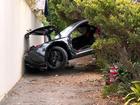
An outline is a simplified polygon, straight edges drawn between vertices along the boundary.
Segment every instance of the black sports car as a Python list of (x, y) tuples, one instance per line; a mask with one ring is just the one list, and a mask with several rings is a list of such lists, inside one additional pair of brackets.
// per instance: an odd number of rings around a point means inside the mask
[(43, 36), (44, 38), (44, 42), (41, 44), (34, 46), (32, 46), (26, 50), (24, 58), (25, 64), (26, 67), (43, 68), (57, 69), (66, 66), (64, 65), (68, 63), (68, 59), (69, 60), (86, 55), (91, 54), (93, 50), (93, 49), (89, 47), (92, 45), (95, 40), (94, 35), (97, 31), (97, 28), (93, 26), (89, 25), (87, 20), (81, 20), (83, 21), (79, 21), (69, 26), (62, 31), (60, 32), (53, 26), (47, 26), (35, 29), (35, 30), (28, 32), (25, 36), (25, 40), (28, 47), (29, 41), (29, 37), (30, 39), (31, 35), (38, 36)]

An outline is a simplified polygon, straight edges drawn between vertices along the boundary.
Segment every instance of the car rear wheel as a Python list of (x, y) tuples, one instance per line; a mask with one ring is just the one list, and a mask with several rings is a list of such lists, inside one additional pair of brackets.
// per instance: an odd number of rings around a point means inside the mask
[(64, 67), (68, 61), (68, 55), (66, 51), (61, 47), (55, 46), (56, 47), (52, 47), (46, 54), (46, 62), (48, 66), (48, 68), (53, 69), (58, 69)]

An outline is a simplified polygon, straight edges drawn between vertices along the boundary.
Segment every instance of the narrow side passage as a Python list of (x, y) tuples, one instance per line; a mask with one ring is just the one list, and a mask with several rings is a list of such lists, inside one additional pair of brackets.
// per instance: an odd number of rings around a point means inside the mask
[(0, 105), (115, 105), (116, 102), (110, 101), (106, 99), (102, 99), (101, 92), (104, 82), (103, 82), (101, 74), (95, 71), (93, 66), (87, 67), (77, 67), (73, 69), (69, 69), (54, 71), (48, 73), (30, 74), (26, 74), (23, 78), (14, 88), (1, 103)]

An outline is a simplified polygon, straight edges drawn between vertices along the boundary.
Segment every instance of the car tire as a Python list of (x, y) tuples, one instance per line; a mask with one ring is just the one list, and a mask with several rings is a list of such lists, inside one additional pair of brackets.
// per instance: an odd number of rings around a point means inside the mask
[(66, 51), (61, 47), (57, 46), (50, 48), (49, 51), (46, 52), (46, 61), (48, 68), (49, 69), (53, 70), (62, 68), (67, 64), (68, 60), (68, 55)]

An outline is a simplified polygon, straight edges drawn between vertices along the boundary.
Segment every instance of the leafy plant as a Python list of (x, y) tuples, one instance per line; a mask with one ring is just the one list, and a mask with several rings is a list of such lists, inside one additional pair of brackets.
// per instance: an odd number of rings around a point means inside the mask
[(104, 86), (102, 93), (103, 97), (106, 97), (110, 95), (115, 94), (113, 95), (117, 94), (118, 88), (118, 84), (110, 84), (112, 85), (108, 85)]
[(92, 47), (96, 50), (96, 53), (95, 54), (97, 59), (97, 63), (98, 63), (98, 59), (100, 59), (101, 62), (101, 58), (105, 63), (106, 64), (110, 64), (118, 62), (120, 58), (119, 56), (119, 52), (118, 54), (117, 49), (120, 44), (120, 39), (116, 37), (110, 37), (112, 38), (97, 39), (95, 43), (94, 43)]
[[(64, 29), (67, 25), (67, 23), (62, 19), (61, 18), (58, 13), (57, 11), (58, 9), (58, 7), (57, 7), (60, 2), (61, 4), (61, 0), (48, 0), (48, 11), (49, 13), (46, 19), (50, 25), (54, 25), (60, 30)], [(43, 24), (46, 25), (48, 24)]]
[(131, 92), (125, 97), (126, 103), (125, 101), (125, 105), (130, 105), (128, 104), (135, 105), (140, 105), (140, 81), (136, 81), (132, 82), (133, 86), (131, 88)]
[(43, 10), (36, 8), (36, 0), (25, 0), (31, 9), (32, 11), (38, 19), (40, 21), (43, 23), (47, 23), (46, 20), (46, 18), (43, 13)]
[(83, 9), (82, 16), (83, 16), (88, 19), (90, 23), (94, 25), (99, 27), (102, 31), (102, 33), (106, 33), (105, 38), (100, 37), (100, 38), (95, 41), (92, 46), (95, 51), (96, 57), (98, 62), (96, 63), (104, 66), (110, 64), (115, 63), (119, 63), (127, 67), (129, 72), (136, 74), (132, 71), (134, 71), (133, 63), (139, 61), (140, 57), (139, 53), (140, 53), (139, 47), (140, 43), (140, 17), (140, 5), (137, 3), (135, 3), (131, 0), (89, 0), (91, 1), (83, 0), (74, 0), (77, 4), (79, 7)]

